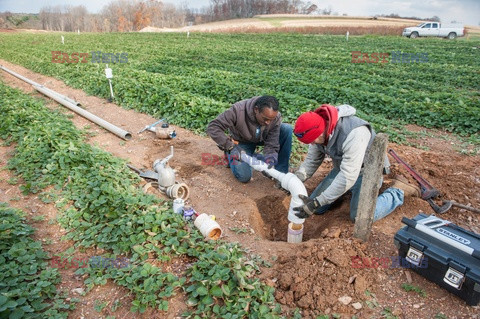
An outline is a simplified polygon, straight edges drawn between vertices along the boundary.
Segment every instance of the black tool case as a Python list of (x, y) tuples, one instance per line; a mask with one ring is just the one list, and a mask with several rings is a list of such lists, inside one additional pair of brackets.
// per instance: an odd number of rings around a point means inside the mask
[(421, 275), (465, 300), (468, 305), (475, 306), (480, 302), (480, 235), (466, 230), (450, 222), (432, 215), (420, 214), (411, 219), (403, 217), (402, 222), (407, 225), (399, 230), (394, 237), (394, 243), (399, 250), (399, 254), (409, 267)]

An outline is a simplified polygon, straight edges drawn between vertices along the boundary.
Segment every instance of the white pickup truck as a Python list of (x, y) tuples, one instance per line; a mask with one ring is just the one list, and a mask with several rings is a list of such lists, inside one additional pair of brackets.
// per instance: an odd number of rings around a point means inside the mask
[(442, 27), (440, 23), (436, 22), (426, 22), (418, 25), (419, 26), (404, 28), (402, 35), (410, 38), (425, 37), (446, 37), (450, 39), (454, 39), (458, 36), (464, 36), (464, 30), (463, 26), (453, 27)]

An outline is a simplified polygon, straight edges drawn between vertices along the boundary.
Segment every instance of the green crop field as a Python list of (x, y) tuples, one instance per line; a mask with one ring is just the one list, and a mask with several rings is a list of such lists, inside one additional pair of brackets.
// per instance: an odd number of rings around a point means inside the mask
[[(108, 53), (128, 53), (128, 63), (109, 64), (114, 74), (113, 82), (116, 102), (125, 107), (168, 119), (173, 123), (198, 131), (203, 131), (209, 121), (235, 101), (256, 95), (267, 94), (275, 95), (281, 101), (281, 110), (286, 122), (293, 123), (298, 115), (323, 103), (352, 105), (357, 108), (360, 116), (372, 122), (377, 130), (389, 133), (391, 141), (404, 142), (409, 133), (404, 130), (404, 124), (415, 124), (429, 128), (438, 128), (467, 137), (469, 142), (478, 145), (480, 141), (480, 76), (480, 40), (411, 39), (396, 37), (364, 36), (350, 37), (348, 43), (343, 36), (298, 35), (288, 34), (234, 34), (230, 35), (192, 34), (188, 39), (185, 34), (67, 34), (63, 46), (59, 34), (18, 34), (0, 34), (0, 58), (22, 65), (34, 71), (61, 79), (71, 86), (82, 89), (91, 94), (107, 98), (110, 92), (104, 73), (105, 63), (91, 63), (93, 50)], [(387, 53), (398, 52), (416, 54), (428, 54), (428, 62), (392, 63), (390, 56), (387, 63), (352, 63), (352, 51)], [(52, 63), (52, 51), (88, 53), (88, 63)]]
[[(391, 141), (406, 142), (410, 134), (403, 126), (413, 123), (423, 127), (440, 129), (452, 132), (475, 146), (480, 146), (480, 84), (480, 41), (429, 39), (414, 40), (397, 37), (352, 36), (348, 42), (340, 36), (296, 35), (285, 34), (247, 35), (179, 34), (65, 34), (65, 45), (61, 44), (60, 34), (0, 34), (0, 58), (23, 66), (34, 71), (63, 80), (67, 84), (103, 98), (109, 98), (109, 87), (104, 73), (105, 63), (92, 63), (92, 50), (107, 53), (128, 53), (128, 62), (112, 64), (115, 102), (124, 107), (144, 112), (198, 132), (204, 132), (209, 120), (238, 100), (261, 94), (275, 95), (280, 101), (285, 122), (293, 123), (298, 115), (323, 103), (338, 104), (348, 103), (356, 107), (360, 116), (372, 122), (377, 130), (389, 133)], [(87, 290), (110, 281), (129, 290), (134, 298), (130, 311), (145, 312), (148, 307), (167, 311), (172, 295), (184, 294), (189, 318), (281, 318), (281, 310), (273, 295), (274, 289), (261, 282), (257, 277), (260, 265), (268, 262), (246, 252), (236, 243), (205, 241), (200, 233), (172, 211), (168, 203), (138, 189), (139, 178), (125, 167), (125, 162), (86, 142), (85, 132), (78, 130), (64, 115), (46, 108), (43, 102), (0, 83), (0, 137), (5, 145), (13, 144), (15, 151), (7, 166), (24, 181), (20, 187), (25, 194), (36, 192), (45, 203), (54, 202), (59, 211), (58, 221), (67, 232), (66, 238), (75, 242), (75, 248), (97, 247), (105, 250), (110, 257), (128, 256), (132, 266), (127, 268), (80, 268), (76, 275), (84, 275)], [(38, 297), (27, 297), (30, 289), (22, 282), (17, 290), (10, 276), (8, 285), (0, 284), (0, 293), (13, 297), (0, 299), (0, 316), (20, 316), (28, 312), (34, 317), (48, 317), (51, 312), (63, 317), (71, 307), (52, 287), (59, 281), (57, 272), (46, 265), (44, 253), (36, 243), (30, 246), (40, 258), (28, 261), (45, 275)], [(352, 63), (351, 51), (390, 53), (397, 51), (414, 54), (428, 53), (428, 62), (388, 63)], [(191, 265), (180, 275), (165, 271), (152, 263), (151, 259), (166, 262), (183, 258), (192, 259)], [(88, 63), (52, 63), (52, 51), (62, 51), (70, 56), (74, 53), (88, 53)], [(2, 216), (13, 225), (24, 227), (21, 214), (0, 205)], [(12, 268), (24, 271), (16, 252), (3, 245), (2, 258), (12, 258)], [(21, 240), (30, 243), (29, 235), (34, 231), (30, 230), (5, 238), (10, 246)], [(25, 268), (25, 279), (30, 280), (32, 270)], [(53, 302), (44, 305), (45, 298)]]

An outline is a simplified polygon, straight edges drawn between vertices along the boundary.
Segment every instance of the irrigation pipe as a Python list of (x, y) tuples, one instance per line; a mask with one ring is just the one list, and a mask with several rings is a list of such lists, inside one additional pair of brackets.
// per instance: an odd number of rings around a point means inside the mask
[(66, 96), (62, 95), (59, 93), (47, 88), (42, 85), (27, 78), (5, 67), (0, 65), (0, 69), (1, 69), (10, 74), (32, 85), (33, 86), (39, 86), (44, 88), (47, 90), (51, 91), (52, 93), (57, 95), (63, 99), (78, 106), (82, 105), (78, 102)]
[(131, 140), (132, 134), (114, 125), (91, 113), (77, 106), (81, 104), (71, 99), (41, 85), (19, 74), (0, 65), (0, 69), (32, 85), (34, 89), (58, 102), (71, 110), (76, 113), (82, 116), (100, 126), (111, 132), (121, 138), (127, 140)]
[(131, 139), (132, 135), (128, 132), (114, 125), (91, 113), (61, 98), (49, 90), (39, 86), (32, 86), (38, 91), (65, 106), (69, 109), (82, 116), (111, 132), (121, 138), (127, 140)]

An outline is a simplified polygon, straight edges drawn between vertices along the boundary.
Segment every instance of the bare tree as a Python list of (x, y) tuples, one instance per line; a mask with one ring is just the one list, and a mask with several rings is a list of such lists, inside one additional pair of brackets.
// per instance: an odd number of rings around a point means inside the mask
[(210, 7), (204, 11), (205, 16), (207, 16), (207, 20), (213, 21), (240, 18), (246, 18), (261, 14), (290, 13), (297, 13), (302, 11), (303, 1), (297, 0), (210, 0)]

